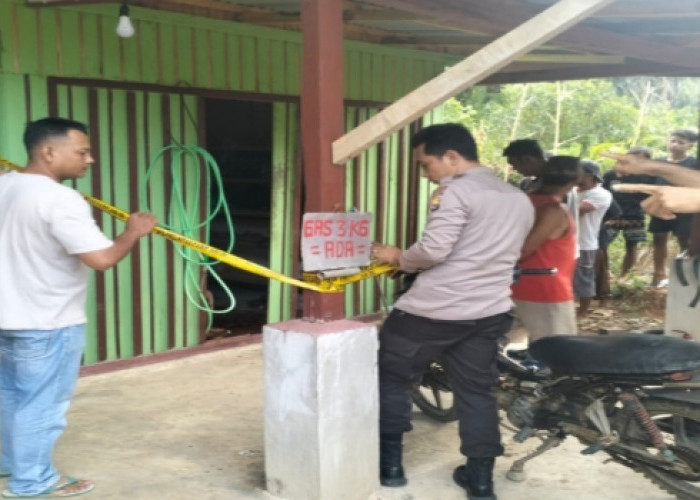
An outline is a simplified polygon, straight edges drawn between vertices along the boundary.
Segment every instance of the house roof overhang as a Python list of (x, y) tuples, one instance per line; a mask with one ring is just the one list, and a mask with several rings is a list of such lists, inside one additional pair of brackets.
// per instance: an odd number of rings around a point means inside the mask
[[(616, 0), (587, 17), (554, 38), (524, 54), (485, 79), (480, 83), (508, 83), (641, 75), (700, 76), (700, 0)], [(556, 0), (397, 0), (343, 0), (344, 38), (389, 46), (409, 48), (466, 58), (554, 4)], [(301, 30), (300, 9), (302, 0), (127, 0), (130, 5), (290, 30)], [(43, 7), (120, 2), (113, 0), (25, 0), (28, 5)]]

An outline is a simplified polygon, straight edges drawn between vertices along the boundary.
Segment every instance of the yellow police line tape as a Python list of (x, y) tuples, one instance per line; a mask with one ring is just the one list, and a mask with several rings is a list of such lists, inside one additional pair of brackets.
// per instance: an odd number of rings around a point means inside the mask
[[(303, 281), (285, 276), (270, 269), (207, 244), (187, 237), (156, 225), (152, 232), (213, 259), (236, 268), (287, 284), (314, 291), (327, 293), (342, 292), (345, 285), (383, 274), (395, 271), (396, 267), (386, 264), (380, 264), (372, 263), (358, 272), (350, 275), (331, 278), (324, 278), (318, 273), (307, 272), (303, 273)], [(90, 195), (81, 194), (90, 204), (120, 220), (125, 221), (129, 218), (129, 213), (124, 211)], [(0, 166), (17, 171), (24, 169), (0, 157)]]

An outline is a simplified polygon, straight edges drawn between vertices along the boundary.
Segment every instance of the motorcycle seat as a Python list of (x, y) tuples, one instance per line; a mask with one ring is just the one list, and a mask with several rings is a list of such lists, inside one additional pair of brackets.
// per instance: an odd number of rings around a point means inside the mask
[(630, 375), (636, 376), (651, 375), (660, 375), (700, 369), (700, 344), (690, 341), (677, 338), (646, 334), (628, 334), (594, 337), (560, 335), (542, 338), (532, 343), (528, 349), (532, 357), (544, 363), (555, 373), (572, 374)]

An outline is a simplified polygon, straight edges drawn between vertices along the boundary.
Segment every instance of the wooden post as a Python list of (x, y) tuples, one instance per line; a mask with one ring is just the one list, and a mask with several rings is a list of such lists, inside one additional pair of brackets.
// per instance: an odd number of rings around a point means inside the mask
[[(332, 163), (332, 142), (344, 133), (342, 77), (343, 79), (343, 39), (342, 0), (302, 0), (301, 15), (304, 46), (303, 61), (303, 81), (301, 97), (301, 128), (306, 212), (345, 210), (344, 193), (344, 170)], [(326, 294), (304, 291), (304, 316), (326, 320), (332, 320), (344, 317), (344, 298), (342, 294)]]
[(333, 143), (333, 162), (339, 165), (346, 162), (445, 101), (494, 73), (527, 52), (553, 38), (570, 27), (614, 0), (560, 0), (560, 1), (511, 31), (494, 41), (392, 104)]

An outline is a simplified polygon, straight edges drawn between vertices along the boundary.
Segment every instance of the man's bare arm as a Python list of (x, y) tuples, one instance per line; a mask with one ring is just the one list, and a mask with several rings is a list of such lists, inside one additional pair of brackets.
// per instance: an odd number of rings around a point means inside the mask
[(647, 159), (638, 155), (628, 154), (617, 154), (605, 152), (600, 155), (617, 160), (614, 166), (615, 171), (621, 174), (647, 174), (662, 177), (675, 186), (695, 187), (700, 189), (700, 171), (699, 171), (662, 161)]
[(665, 219), (671, 219), (675, 218), (674, 213), (693, 213), (700, 212), (700, 188), (691, 187), (662, 186), (638, 184), (621, 184), (613, 186), (613, 189), (620, 192), (639, 192), (651, 195), (641, 203), (641, 207), (648, 213), (657, 217)]
[(113, 245), (107, 248), (100, 250), (78, 254), (78, 256), (83, 263), (96, 270), (103, 271), (115, 265), (129, 253), (137, 241), (143, 236), (150, 233), (156, 225), (157, 221), (156, 217), (148, 213), (134, 213), (128, 218), (125, 230), (117, 237), (113, 241)]

